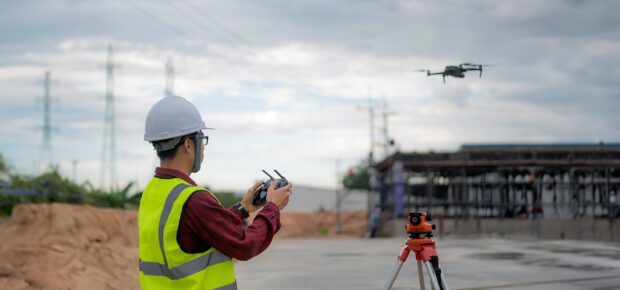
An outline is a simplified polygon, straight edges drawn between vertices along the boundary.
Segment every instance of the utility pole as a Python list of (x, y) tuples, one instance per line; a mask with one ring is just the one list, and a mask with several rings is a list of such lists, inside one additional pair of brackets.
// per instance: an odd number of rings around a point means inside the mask
[[(367, 109), (369, 116), (369, 131), (370, 143), (368, 159), (368, 171), (370, 176), (370, 180), (372, 181), (376, 180), (376, 178), (373, 166), (374, 166), (374, 147), (376, 146), (375, 137), (375, 125), (374, 121), (375, 115), (375, 109), (377, 105), (373, 101), (373, 100), (371, 95), (369, 91), (368, 105), (367, 107), (361, 106), (357, 107), (360, 109)], [(372, 203), (372, 194), (374, 182), (372, 182), (370, 188), (367, 192), (367, 214), (370, 215), (373, 206)], [(370, 231), (370, 227), (368, 230)]]
[(103, 190), (107, 171), (109, 181), (108, 185), (111, 192), (116, 188), (116, 166), (115, 121), (114, 96), (114, 72), (113, 49), (110, 44), (108, 47), (108, 54), (106, 68), (107, 81), (106, 86), (106, 101), (104, 121), (104, 126), (103, 145), (100, 181), (100, 186)]
[[(370, 145), (369, 156), (369, 164), (374, 163), (374, 158), (376, 157), (375, 150), (377, 146), (381, 146), (384, 154), (384, 158), (389, 155), (389, 148), (394, 142), (389, 133), (389, 117), (395, 114), (395, 112), (390, 111), (387, 102), (384, 96), (382, 103), (375, 103), (372, 97), (369, 97), (367, 106), (358, 106), (358, 108), (368, 110), (369, 118)], [(377, 128), (375, 125), (375, 118), (379, 115), (384, 123), (381, 127)], [(379, 138), (384, 140), (382, 142), (378, 142), (375, 134), (376, 134), (379, 128), (380, 132)]]
[(340, 159), (336, 159), (335, 162), (335, 168), (336, 186), (335, 190), (336, 196), (336, 233), (340, 233), (342, 232), (341, 221), (341, 200), (342, 202), (341, 193), (341, 187), (342, 189), (339, 170), (340, 168)]
[(165, 97), (174, 95), (174, 82), (175, 74), (174, 65), (173, 61), (171, 57), (168, 57), (166, 64), (165, 73), (166, 71), (166, 86), (164, 94)]
[[(378, 179), (374, 167), (375, 147), (379, 145), (383, 147), (384, 158), (388, 157), (389, 151), (389, 146), (393, 144), (393, 140), (389, 137), (388, 122), (388, 117), (395, 113), (388, 110), (387, 102), (384, 96), (382, 104), (375, 103), (370, 93), (369, 92), (368, 107), (360, 107), (368, 110), (370, 131), (370, 147), (368, 159), (368, 170), (370, 181), (370, 188), (367, 193), (367, 212), (369, 216), (373, 208), (372, 195), (372, 191), (375, 190), (378, 184)], [(382, 136), (385, 142), (375, 142), (375, 136), (376, 130), (374, 117), (378, 110), (383, 119)], [(381, 207), (381, 211), (385, 210)]]
[(52, 152), (51, 133), (52, 129), (51, 122), (51, 107), (52, 99), (50, 95), (50, 83), (51, 73), (49, 70), (44, 73), (44, 95), (43, 99), (44, 115), (43, 125), (42, 129), (43, 133), (43, 137), (40, 166), (44, 170), (48, 170), (51, 168), (52, 160)]
[(383, 120), (383, 126), (382, 130), (383, 134), (384, 142), (382, 143), (384, 152), (384, 157), (390, 156), (389, 155), (389, 147), (393, 145), (394, 145), (394, 140), (389, 136), (389, 132), (388, 128), (389, 120), (388, 121), (389, 116), (396, 114), (394, 113), (396, 112), (389, 111), (387, 101), (384, 95), (383, 100), (383, 102), (381, 107), (382, 111), (381, 113)]
[(369, 96), (368, 101), (368, 105), (366, 106), (358, 106), (358, 109), (368, 110), (369, 118), (369, 132), (370, 142), (369, 151), (369, 155), (368, 162), (369, 160), (369, 165), (373, 164), (374, 160), (374, 149), (377, 144), (375, 141), (375, 120), (374, 122), (375, 114), (375, 110), (378, 106), (379, 105), (375, 104), (371, 96)]

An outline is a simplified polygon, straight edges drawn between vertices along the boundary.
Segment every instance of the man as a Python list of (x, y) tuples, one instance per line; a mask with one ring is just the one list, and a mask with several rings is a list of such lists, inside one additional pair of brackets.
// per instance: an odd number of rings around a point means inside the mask
[(252, 204), (253, 194), (263, 184), (259, 181), (251, 187), (241, 202), (227, 209), (223, 207), (215, 196), (195, 183), (188, 175), (199, 171), (208, 137), (201, 131), (207, 129), (196, 107), (185, 99), (175, 96), (164, 98), (155, 104), (148, 113), (145, 128), (145, 140), (152, 143), (160, 160), (160, 166), (156, 169), (154, 177), (144, 190), (140, 204), (138, 222), (139, 229), (140, 281), (142, 290), (161, 289), (237, 289), (232, 259), (247, 260), (263, 252), (270, 244), (274, 235), (280, 228), (280, 211), (287, 205), (292, 189), (292, 183), (276, 190), (273, 181), (267, 193), (267, 201), (250, 226), (244, 227), (244, 219), (260, 208)]

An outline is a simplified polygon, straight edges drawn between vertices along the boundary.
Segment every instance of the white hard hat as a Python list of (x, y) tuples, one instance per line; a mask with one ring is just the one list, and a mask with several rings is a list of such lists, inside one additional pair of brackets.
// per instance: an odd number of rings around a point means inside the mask
[(213, 129), (206, 126), (197, 108), (190, 102), (183, 98), (178, 96), (170, 96), (162, 99), (153, 105), (149, 111), (146, 119), (144, 140), (153, 142), (182, 136), (205, 129)]

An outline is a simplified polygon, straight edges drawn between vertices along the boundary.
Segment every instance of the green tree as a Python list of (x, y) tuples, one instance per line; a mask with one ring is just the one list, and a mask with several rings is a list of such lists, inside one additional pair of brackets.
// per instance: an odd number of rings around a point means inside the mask
[(343, 187), (347, 189), (358, 190), (366, 190), (370, 189), (369, 182), (369, 175), (367, 166), (361, 163), (354, 167), (355, 168), (350, 168), (347, 173), (342, 180)]

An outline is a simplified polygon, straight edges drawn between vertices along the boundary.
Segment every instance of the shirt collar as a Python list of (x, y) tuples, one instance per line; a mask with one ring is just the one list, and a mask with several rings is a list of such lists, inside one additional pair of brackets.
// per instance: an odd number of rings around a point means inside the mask
[(169, 168), (157, 167), (155, 171), (155, 177), (162, 178), (178, 178), (183, 180), (195, 186), (197, 185), (188, 175), (182, 172), (175, 169)]

